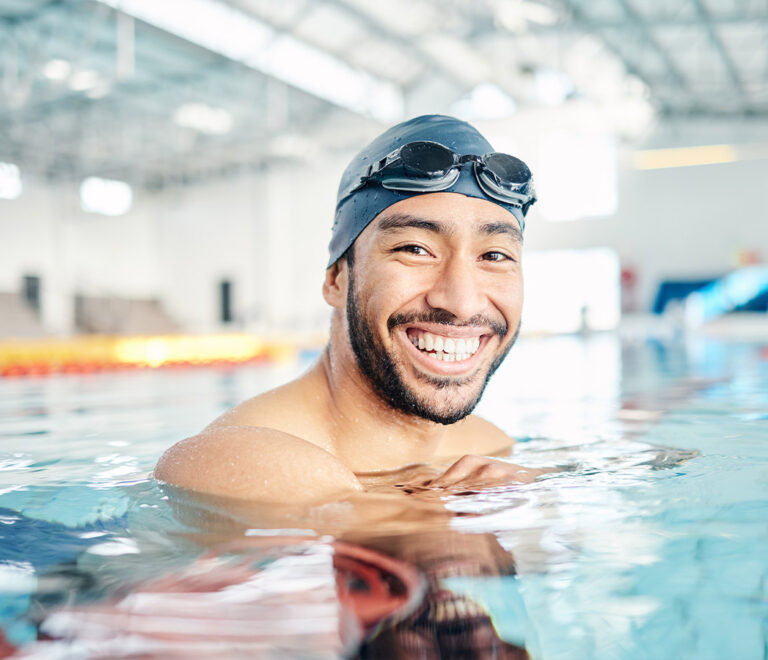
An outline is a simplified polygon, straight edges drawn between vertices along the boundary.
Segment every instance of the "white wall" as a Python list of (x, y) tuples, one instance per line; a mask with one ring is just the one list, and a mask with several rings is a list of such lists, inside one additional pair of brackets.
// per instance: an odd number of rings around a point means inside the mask
[(286, 164), (235, 179), (179, 190), (165, 191), (154, 199), (157, 229), (161, 295), (169, 312), (187, 328), (202, 331), (215, 329), (218, 311), (217, 282), (224, 277), (234, 282), (235, 312), (247, 328), (262, 330), (305, 330), (324, 325), (328, 310), (320, 295), (335, 200), (335, 183), (328, 183), (337, 176), (302, 166)]
[(160, 298), (168, 314), (189, 331), (220, 331), (218, 283), (224, 278), (233, 281), (235, 327), (262, 330), (305, 330), (325, 327), (329, 312), (320, 294), (335, 199), (335, 182), (344, 164), (340, 163), (332, 174), (289, 163), (241, 177), (151, 194), (135, 191), (133, 208), (127, 215), (115, 218), (81, 212), (75, 185), (53, 187), (26, 181), (24, 195), (13, 201), (0, 200), (0, 291), (18, 291), (24, 274), (39, 274), (43, 280), (42, 302), (44, 323), (51, 332), (65, 334), (73, 330), (73, 296), (77, 294), (131, 298)]
[(22, 197), (12, 201), (0, 200), (0, 291), (18, 291), (23, 274), (36, 274), (42, 278), (41, 302), (43, 323), (53, 333), (66, 333), (71, 330), (74, 310), (72, 298), (75, 292), (87, 295), (149, 298), (156, 294), (158, 277), (153, 238), (154, 226), (151, 201), (139, 198), (130, 216), (115, 218), (86, 214), (80, 210), (76, 187), (52, 187), (36, 181), (26, 181)]

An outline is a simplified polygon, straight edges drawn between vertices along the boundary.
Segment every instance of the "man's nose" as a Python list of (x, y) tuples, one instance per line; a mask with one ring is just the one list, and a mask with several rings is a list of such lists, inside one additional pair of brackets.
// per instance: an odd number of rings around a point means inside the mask
[(430, 307), (450, 311), (458, 320), (467, 320), (484, 311), (486, 306), (486, 293), (483, 288), (482, 278), (475, 264), (471, 263), (466, 259), (458, 257), (452, 257), (445, 262), (443, 266), (436, 273), (430, 289), (427, 293), (426, 299)]

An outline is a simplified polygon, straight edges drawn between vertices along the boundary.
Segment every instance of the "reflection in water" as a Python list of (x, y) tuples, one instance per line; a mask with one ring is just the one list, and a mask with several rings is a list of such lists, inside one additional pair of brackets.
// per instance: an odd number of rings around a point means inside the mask
[(379, 634), (363, 643), (357, 654), (358, 658), (425, 658), (501, 658), (520, 659), (529, 658), (525, 649), (501, 640), (490, 616), (481, 604), (450, 590), (445, 581), (458, 577), (486, 577), (515, 574), (511, 556), (500, 547), (493, 534), (469, 535), (447, 531), (417, 535), (400, 536), (376, 540), (375, 546), (405, 560), (421, 569), (426, 579), (427, 587), (425, 595), (416, 611), (406, 618), (381, 630)]
[(83, 658), (279, 657), (430, 658), (528, 658), (525, 649), (501, 640), (489, 613), (477, 602), (448, 588), (447, 580), (515, 575), (513, 560), (491, 534), (462, 534), (437, 524), (426, 531), (384, 535), (356, 533), (347, 541), (331, 537), (288, 537), (280, 533), (252, 536), (194, 535), (199, 542), (210, 544), (205, 554), (184, 568), (168, 571), (162, 577), (125, 584), (115, 592), (99, 584), (99, 575), (78, 575), (77, 566), (52, 567), (40, 582), (47, 585), (88, 577), (90, 595), (99, 594), (99, 599), (69, 603), (40, 593), (33, 608), (38, 622), (39, 642), (24, 649), (25, 657), (47, 657), (47, 653), (77, 652)]

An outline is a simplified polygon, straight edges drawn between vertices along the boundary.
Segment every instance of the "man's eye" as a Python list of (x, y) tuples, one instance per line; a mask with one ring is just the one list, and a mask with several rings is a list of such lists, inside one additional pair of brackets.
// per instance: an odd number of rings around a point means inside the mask
[(396, 248), (396, 251), (403, 252), (419, 256), (426, 256), (430, 253), (426, 249), (421, 246), (417, 245), (407, 245)]
[(496, 251), (492, 251), (484, 254), (482, 258), (487, 261), (499, 262), (506, 261), (513, 261), (512, 257), (511, 257), (504, 253)]

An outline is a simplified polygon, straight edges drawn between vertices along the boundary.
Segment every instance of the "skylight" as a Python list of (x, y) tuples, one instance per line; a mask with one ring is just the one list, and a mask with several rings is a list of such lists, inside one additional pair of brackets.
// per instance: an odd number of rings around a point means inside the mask
[(340, 59), (301, 41), (290, 35), (280, 34), (270, 26), (241, 11), (214, 0), (98, 0), (103, 3), (214, 52), (264, 73), (341, 107), (388, 122), (399, 118), (403, 112), (403, 94), (396, 85), (354, 69)]

